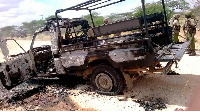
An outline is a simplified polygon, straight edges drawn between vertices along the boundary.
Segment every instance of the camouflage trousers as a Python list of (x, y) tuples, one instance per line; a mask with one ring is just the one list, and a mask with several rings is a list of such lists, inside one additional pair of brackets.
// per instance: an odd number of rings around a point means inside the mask
[(173, 42), (179, 42), (178, 35), (179, 37), (179, 33), (177, 33), (173, 32), (173, 39), (172, 37)]
[(194, 37), (196, 33), (186, 33), (186, 35), (187, 39), (186, 37), (187, 41), (191, 39), (191, 42), (189, 48), (190, 50), (195, 51), (195, 38)]

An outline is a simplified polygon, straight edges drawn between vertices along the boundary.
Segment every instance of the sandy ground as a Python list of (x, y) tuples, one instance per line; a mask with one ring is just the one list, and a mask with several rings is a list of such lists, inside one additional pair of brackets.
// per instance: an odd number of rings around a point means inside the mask
[[(197, 56), (188, 56), (188, 54), (185, 54), (182, 59), (179, 63), (179, 68), (172, 67), (177, 72), (181, 75), (150, 75), (141, 77), (132, 83), (132, 89), (128, 91), (127, 89), (124, 90), (123, 95), (111, 96), (99, 95), (94, 92), (89, 92), (78, 94), (85, 89), (89, 87), (89, 85), (80, 85), (67, 91), (73, 93), (66, 96), (73, 102), (76, 107), (76, 110), (89, 110), (110, 111), (108, 110), (117, 111), (144, 111), (144, 108), (140, 107), (138, 103), (134, 101), (139, 99), (144, 100), (148, 100), (153, 97), (154, 98), (161, 98), (167, 105), (167, 109), (163, 109), (166, 111), (172, 111), (176, 109), (176, 108), (180, 108), (185, 109), (187, 106), (193, 93), (196, 88), (200, 83), (200, 72), (199, 68), (200, 58), (200, 51), (197, 51)], [(70, 110), (69, 104), (62, 101), (58, 101), (58, 103), (50, 107), (46, 110)], [(16, 54), (20, 52), (19, 47), (13, 42), (8, 42), (8, 48), (11, 50), (10, 54)], [(30, 45), (30, 41), (26, 40), (18, 40), (21, 46), (26, 50), (28, 50)], [(17, 107), (0, 109), (1, 110), (27, 110), (22, 105)], [(36, 41), (35, 47), (41, 45), (50, 44), (50, 41)], [(4, 58), (0, 53), (0, 59)], [(33, 110), (37, 110), (38, 106)], [(50, 92), (45, 95), (51, 94)], [(197, 48), (199, 46), (197, 43)]]
[[(133, 110), (138, 111), (143, 111), (143, 108), (139, 107), (138, 103), (136, 103), (132, 100), (142, 99), (143, 100), (148, 100), (151, 98), (160, 98), (166, 102), (167, 104), (167, 109), (164, 109), (164, 111), (172, 111), (178, 108), (186, 109), (189, 102), (196, 88), (200, 83), (200, 73), (199, 66), (198, 66), (200, 62), (200, 52), (197, 52), (199, 56), (191, 57), (186, 54), (185, 54), (183, 58), (179, 64), (179, 68), (174, 68), (172, 69), (181, 74), (179, 75), (156, 75), (150, 76), (152, 75), (145, 76), (138, 79), (132, 83), (132, 90), (128, 91), (126, 90), (124, 91), (124, 95), (120, 95), (112, 97), (108, 96), (102, 98), (100, 97), (95, 97), (91, 95), (86, 94), (82, 94), (77, 96), (70, 96), (74, 101), (84, 108), (92, 108), (103, 111), (110, 111), (108, 110), (117, 111), (124, 111), (122, 110), (131, 111)], [(122, 101), (118, 101), (119, 98), (124, 98), (127, 100)], [(76, 90), (71, 90), (74, 91), (79, 91), (78, 89)]]
[[(16, 44), (13, 40), (9, 40), (8, 42), (7, 40), (7, 45), (9, 50), (9, 54), (12, 55), (14, 55), (25, 52), (18, 46), (18, 44)], [(24, 50), (27, 51), (30, 49), (31, 41), (29, 40), (17, 40), (16, 39), (17, 43), (19, 43)], [(34, 47), (38, 47), (44, 45), (49, 45), (52, 43), (49, 41), (35, 41)], [(3, 56), (1, 49), (0, 50), (0, 62), (4, 61)]]

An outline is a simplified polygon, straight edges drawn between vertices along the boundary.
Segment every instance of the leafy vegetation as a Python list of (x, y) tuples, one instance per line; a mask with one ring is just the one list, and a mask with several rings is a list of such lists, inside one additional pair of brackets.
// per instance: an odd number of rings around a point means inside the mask
[(35, 34), (34, 33), (38, 28), (42, 27), (45, 22), (44, 20), (34, 20), (30, 22), (24, 22), (22, 23), (22, 27), (27, 33), (33, 35), (31, 34)]
[(189, 9), (190, 9), (189, 4), (189, 3), (184, 0), (166, 0), (167, 6), (171, 11), (175, 11), (177, 9), (182, 10), (184, 12)]
[(11, 36), (13, 31), (14, 31), (16, 26), (8, 26), (1, 28), (0, 33), (0, 37)]
[(115, 21), (117, 21), (124, 20), (124, 19), (132, 17), (133, 13), (134, 12), (127, 12), (125, 13), (111, 13), (111, 14), (107, 16), (107, 18), (114, 22)]
[[(146, 8), (145, 6), (146, 10), (146, 14), (150, 14), (164, 12), (162, 4), (158, 2), (153, 2), (155, 3), (150, 3), (146, 4)], [(135, 7), (133, 15), (134, 17), (138, 17), (143, 15), (143, 11), (141, 6), (136, 8)], [(166, 6), (166, 11), (168, 19), (171, 18), (173, 12), (167, 7)]]
[[(48, 20), (52, 18), (56, 18), (56, 16), (54, 15), (52, 15), (44, 19), (47, 20)], [(62, 18), (62, 16), (58, 15), (58, 18)]]
[[(103, 16), (99, 16), (100, 14), (96, 12), (93, 12), (92, 15), (94, 22), (95, 26), (98, 26), (103, 24), (104, 17)], [(92, 21), (90, 15), (90, 14), (86, 15), (85, 15), (80, 18), (82, 18), (87, 20), (90, 26), (94, 26), (92, 25)]]
[[(166, 0), (166, 8), (167, 18), (170, 19), (177, 9), (182, 10), (183, 12), (189, 9), (189, 3), (184, 0)], [(161, 1), (157, 2), (149, 3), (146, 4), (146, 14), (151, 14), (155, 13), (164, 12), (163, 7)], [(141, 6), (137, 7), (133, 10), (133, 16), (137, 16), (135, 17), (141, 16), (143, 15), (143, 11)]]

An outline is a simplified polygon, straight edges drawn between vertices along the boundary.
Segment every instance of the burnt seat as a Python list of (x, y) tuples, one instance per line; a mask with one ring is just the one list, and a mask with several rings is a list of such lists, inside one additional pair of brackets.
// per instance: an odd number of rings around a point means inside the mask
[(114, 34), (122, 32), (136, 30), (136, 29), (140, 29), (141, 27), (141, 23), (139, 18), (130, 18), (132, 19), (128, 19), (123, 21), (116, 22), (111, 24), (104, 25), (96, 27), (95, 27), (92, 29), (94, 33), (95, 36), (98, 37), (107, 35)]

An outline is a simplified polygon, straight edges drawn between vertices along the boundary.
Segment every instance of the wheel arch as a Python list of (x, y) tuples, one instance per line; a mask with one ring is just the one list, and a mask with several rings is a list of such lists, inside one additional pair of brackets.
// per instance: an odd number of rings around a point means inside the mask
[(103, 64), (114, 67), (110, 62), (109, 60), (105, 59), (94, 59), (96, 60), (89, 61), (88, 65), (92, 67), (102, 64)]
[(125, 78), (122, 71), (121, 71), (119, 67), (116, 68), (113, 64), (112, 62), (111, 62), (107, 59), (95, 59), (97, 60), (89, 61), (88, 65), (93, 68), (94, 67), (98, 65), (105, 65), (113, 67), (117, 72), (119, 72), (120, 75), (123, 79), (125, 82)]

